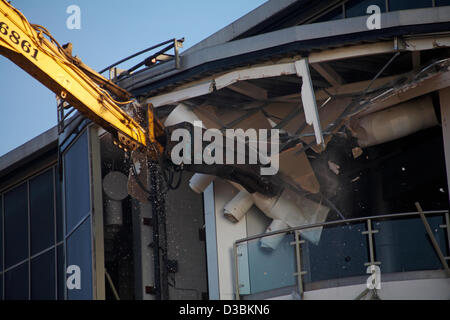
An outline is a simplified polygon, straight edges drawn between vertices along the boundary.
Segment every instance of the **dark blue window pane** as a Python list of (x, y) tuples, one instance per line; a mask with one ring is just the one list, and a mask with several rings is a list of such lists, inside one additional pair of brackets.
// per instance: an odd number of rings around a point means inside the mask
[(70, 148), (64, 156), (64, 174), (65, 194), (66, 216), (66, 233), (68, 233), (90, 212), (90, 192), (89, 173), (88, 150), (88, 144), (86, 130), (75, 143)]
[(385, 0), (350, 0), (352, 1), (348, 1), (345, 5), (346, 14), (346, 18), (368, 15), (367, 10), (368, 7), (372, 5), (376, 5), (380, 8), (381, 12), (386, 12), (386, 5)]
[(28, 261), (15, 268), (5, 273), (5, 300), (29, 300), (29, 289), (28, 284), (29, 286), (28, 267)]
[(54, 300), (56, 296), (55, 275), (55, 250), (53, 249), (31, 260), (31, 299), (36, 300)]
[(4, 196), (4, 207), (5, 211), (4, 213), (5, 251), (5, 266), (7, 268), (22, 261), (28, 257), (28, 213), (27, 190), (27, 184), (25, 183), (8, 192)]
[(419, 8), (432, 7), (432, 0), (389, 0), (389, 11), (403, 10), (410, 9)]
[(66, 242), (67, 248), (67, 267), (74, 265), (78, 266), (81, 270), (81, 289), (77, 289), (67, 290), (67, 296), (69, 300), (92, 300), (92, 259), (91, 236), (91, 220), (89, 216), (75, 232), (69, 236)]
[(30, 214), (31, 236), (31, 254), (33, 255), (49, 247), (54, 244), (55, 231), (54, 228), (54, 211), (53, 170), (51, 169), (29, 181), (30, 190)]
[(450, 6), (450, 0), (436, 0), (436, 6)]
[[(381, 272), (384, 273), (424, 270), (434, 270), (443, 268), (440, 261), (432, 245), (422, 221), (418, 216), (413, 218), (408, 218), (380, 221), (374, 222), (374, 229), (380, 230), (374, 236), (376, 260), (381, 262)], [(444, 229), (438, 226), (444, 224), (444, 219), (440, 216), (435, 216), (426, 218), (445, 257), (448, 253), (446, 247), (446, 241)]]
[(4, 271), (3, 270), (3, 197), (4, 196), (0, 195), (0, 272)]
[(63, 300), (65, 299), (64, 295), (65, 293), (66, 275), (64, 265), (64, 249), (63, 245), (59, 245), (57, 248), (57, 278), (58, 286), (57, 284), (58, 290), (58, 300)]
[(340, 6), (326, 14), (314, 21), (314, 23), (323, 22), (341, 19), (343, 18), (343, 10), (342, 6)]
[(366, 268), (363, 263), (369, 262), (367, 244), (367, 237), (361, 233), (365, 230), (365, 223), (357, 223), (359, 224), (324, 227), (321, 234), (319, 244), (315, 245), (307, 241), (302, 247), (302, 256), (303, 268), (307, 273), (304, 277), (305, 282), (311, 282), (363, 275), (366, 274)]
[(62, 182), (60, 178), (59, 169), (58, 167), (55, 167), (55, 180), (56, 208), (56, 220), (57, 238), (57, 242), (58, 242), (62, 241), (64, 236), (63, 233), (63, 220), (62, 199)]
[(3, 300), (3, 274), (0, 274), (0, 300)]

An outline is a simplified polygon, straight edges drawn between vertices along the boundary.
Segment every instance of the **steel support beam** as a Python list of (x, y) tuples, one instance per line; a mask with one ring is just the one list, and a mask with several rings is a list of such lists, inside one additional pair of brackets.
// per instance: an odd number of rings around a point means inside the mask
[(331, 85), (335, 87), (339, 87), (341, 85), (345, 82), (339, 74), (332, 68), (326, 63), (316, 63), (310, 65)]
[[(441, 113), (442, 131), (443, 135), (444, 149), (446, 168), (447, 178), (447, 185), (449, 185), (450, 177), (450, 86), (439, 91), (440, 105)], [(449, 194), (450, 199), (450, 190), (448, 190)]]

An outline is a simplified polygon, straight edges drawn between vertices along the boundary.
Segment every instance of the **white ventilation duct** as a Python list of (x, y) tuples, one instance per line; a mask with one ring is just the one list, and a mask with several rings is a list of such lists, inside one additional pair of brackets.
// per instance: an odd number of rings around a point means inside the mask
[[(280, 195), (275, 197), (268, 197), (256, 192), (251, 194), (253, 202), (265, 215), (275, 220), (280, 220), (284, 222), (290, 227), (296, 227), (325, 222), (330, 209), (327, 207), (299, 195), (289, 189), (284, 189)], [(300, 232), (303, 237), (314, 244), (318, 244), (321, 235), (322, 227), (319, 227), (307, 230), (304, 230)], [(241, 191), (245, 189), (241, 186), (233, 182), (229, 182), (234, 186)]]
[(195, 121), (201, 121), (197, 116), (190, 108), (183, 104), (179, 104), (169, 115), (165, 121), (164, 124), (166, 127), (178, 124), (184, 122), (188, 122), (192, 124), (193, 126)]
[(122, 200), (128, 196), (127, 185), (128, 180), (127, 176), (120, 172), (112, 171), (105, 176), (103, 180), (103, 189), (106, 196), (105, 221), (105, 226), (120, 226), (123, 224), (122, 209)]
[[(283, 239), (285, 235), (285, 233), (280, 233), (282, 234), (278, 234), (264, 237), (260, 239), (260, 243), (261, 247), (270, 249), (274, 250), (279, 246)], [(274, 219), (271, 224), (270, 224), (266, 230), (266, 233), (277, 231), (285, 229), (289, 227), (284, 221), (276, 219)]]
[[(282, 220), (290, 227), (296, 227), (324, 222), (326, 219), (330, 209), (324, 206), (297, 194), (288, 189), (285, 189), (278, 198), (268, 198), (256, 193), (254, 195), (254, 199), (255, 205), (259, 208), (269, 217), (276, 220)], [(300, 232), (303, 237), (314, 244), (318, 244), (321, 234), (322, 228), (320, 227), (309, 230)]]
[(241, 219), (253, 205), (253, 199), (250, 193), (245, 190), (241, 190), (234, 198), (225, 205), (224, 210), (224, 214), (226, 218), (233, 222), (237, 222), (241, 220)]
[(216, 176), (199, 173), (195, 173), (192, 177), (189, 182), (189, 185), (191, 189), (195, 192), (199, 194), (205, 191), (205, 190), (216, 177)]
[(424, 129), (429, 128), (438, 124), (434, 110), (431, 96), (427, 95), (422, 97), (410, 100), (388, 109), (370, 114), (358, 120), (352, 127), (353, 134), (358, 140), (358, 144), (362, 147), (367, 147), (376, 145), (404, 137)]

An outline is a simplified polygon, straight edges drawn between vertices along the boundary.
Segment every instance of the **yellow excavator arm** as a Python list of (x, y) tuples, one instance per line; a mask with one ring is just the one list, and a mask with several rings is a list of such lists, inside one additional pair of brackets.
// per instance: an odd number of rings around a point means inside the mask
[[(132, 116), (119, 107), (134, 102), (130, 93), (111, 82), (84, 64), (77, 57), (73, 57), (71, 45), (61, 46), (43, 26), (30, 24), (22, 13), (9, 4), (6, 0), (0, 0), (0, 54), (8, 58), (51, 90), (61, 99), (74, 107), (82, 114), (114, 135), (118, 145), (126, 151), (137, 149), (147, 155), (149, 160), (156, 161), (170, 172), (184, 170), (218, 176), (233, 181), (242, 185), (250, 192), (259, 192), (263, 194), (272, 196), (279, 192), (281, 183), (276, 181), (272, 178), (261, 179), (259, 172), (259, 165), (243, 165), (215, 164), (211, 165), (197, 164), (183, 164), (176, 166), (172, 161), (170, 155), (175, 145), (168, 137), (178, 128), (183, 128), (189, 130), (193, 133), (193, 125), (186, 122), (164, 128), (156, 117), (150, 104), (144, 108), (140, 107), (137, 114)], [(206, 146), (204, 142), (202, 149)], [(191, 152), (196, 148), (192, 147)]]
[(158, 147), (158, 152), (162, 151), (161, 145), (156, 141), (153, 126), (153, 113), (150, 107), (147, 112), (148, 120), (144, 126), (135, 120), (131, 116), (121, 109), (120, 105), (127, 104), (132, 97), (130, 93), (116, 85), (82, 63), (80, 59), (72, 56), (71, 45), (64, 47), (60, 46), (47, 30), (42, 26), (30, 24), (24, 15), (5, 0), (0, 0), (0, 54), (8, 58), (51, 90), (59, 97), (74, 107), (85, 116), (115, 135), (120, 145), (125, 148), (133, 150), (139, 147)]

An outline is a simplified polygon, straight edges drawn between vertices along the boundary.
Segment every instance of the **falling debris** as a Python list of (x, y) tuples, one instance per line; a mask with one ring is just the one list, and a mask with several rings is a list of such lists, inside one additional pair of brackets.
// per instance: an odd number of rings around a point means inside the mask
[(360, 176), (358, 176), (350, 181), (353, 183), (359, 180), (360, 178)]
[[(273, 235), (271, 236), (267, 236), (260, 239), (260, 243), (261, 247), (273, 250), (276, 250), (282, 241), (286, 233), (282, 233), (280, 234)], [(274, 219), (271, 224), (267, 227), (266, 232), (267, 233), (277, 231), (288, 228), (289, 227), (284, 221), (276, 219)]]
[(130, 168), (127, 187), (129, 195), (143, 203), (148, 203), (148, 194), (143, 189), (140, 185), (147, 186), (148, 175), (147, 162), (147, 157), (143, 154), (136, 151), (132, 151), (131, 157), (130, 166), (134, 165), (134, 169)]
[(242, 218), (253, 205), (252, 195), (245, 190), (241, 190), (234, 198), (225, 205), (224, 210), (224, 216), (229, 220), (234, 223), (236, 223), (242, 219)]
[(363, 150), (359, 147), (356, 147), (352, 149), (353, 158), (356, 159), (362, 155), (363, 154)]
[(281, 153), (279, 157), (280, 169), (283, 175), (289, 177), (294, 183), (299, 185), (303, 189), (314, 194), (318, 193), (320, 190), (320, 185), (318, 181), (308, 158), (306, 154), (304, 153), (297, 154), (298, 151), (302, 149), (303, 145), (300, 145), (285, 151)]
[(328, 165), (330, 170), (337, 175), (339, 175), (340, 171), (340, 166), (335, 163), (331, 161), (328, 161)]

